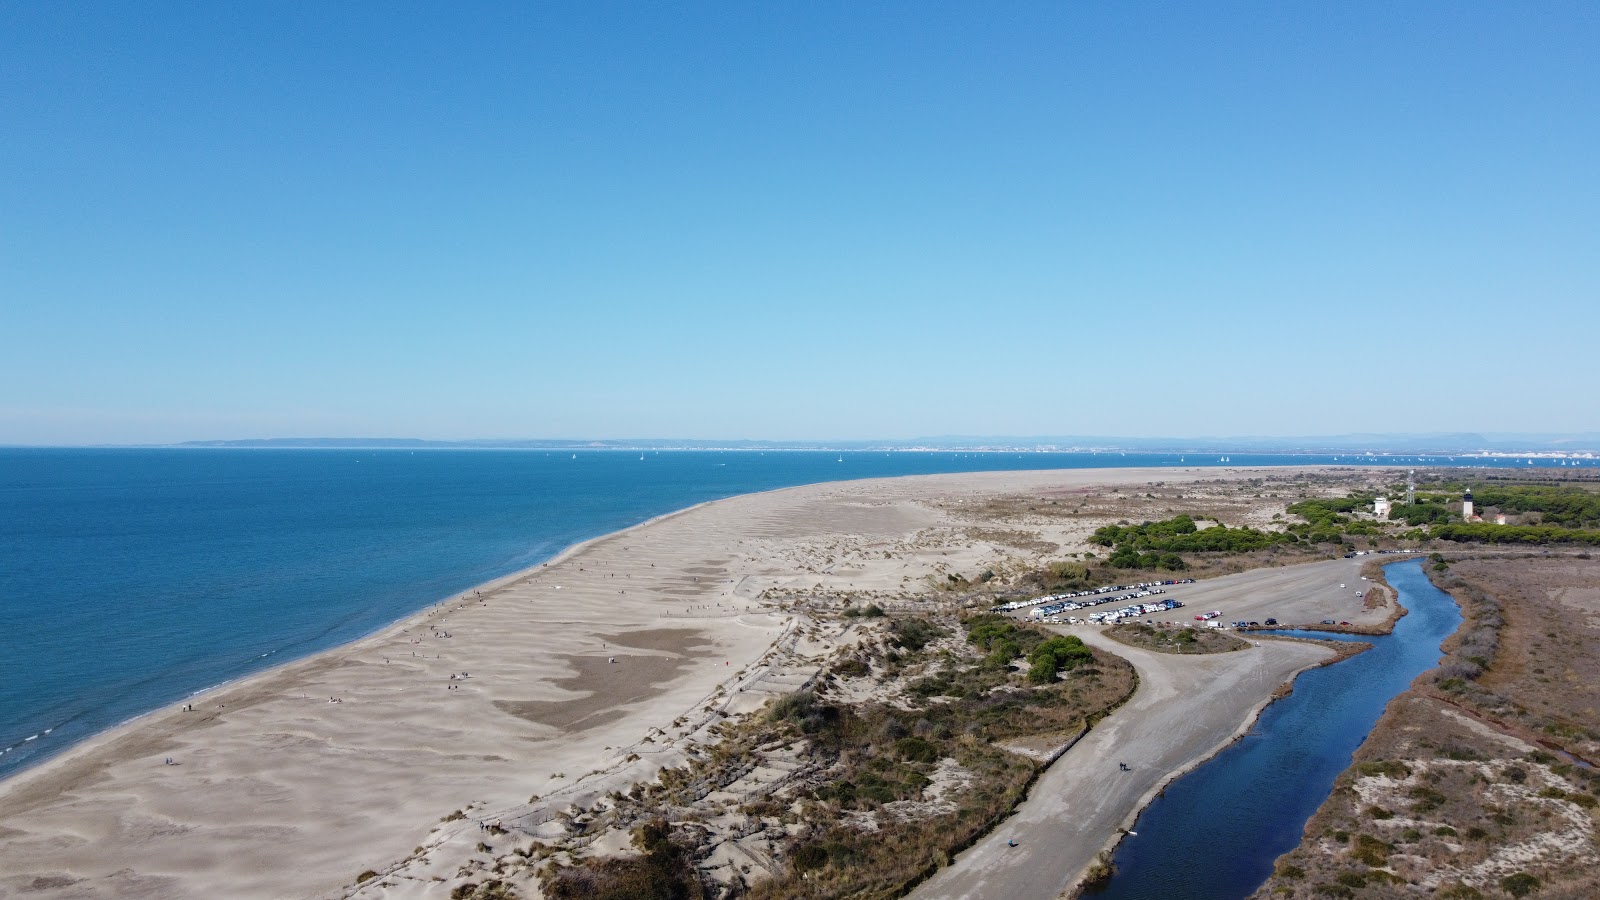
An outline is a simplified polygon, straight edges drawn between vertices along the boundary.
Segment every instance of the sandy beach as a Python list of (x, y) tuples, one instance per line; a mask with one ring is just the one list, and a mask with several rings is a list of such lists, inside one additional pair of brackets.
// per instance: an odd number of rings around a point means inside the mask
[[(974, 530), (961, 508), (1000, 494), (1080, 498), (1091, 485), (1201, 482), (1262, 472), (1115, 469), (962, 474), (830, 483), (738, 497), (693, 508), (575, 547), (554, 561), (446, 600), (368, 638), (255, 676), (114, 730), (0, 784), (0, 897), (446, 897), (491, 823), (515, 830), (679, 762), (687, 739), (794, 686), (791, 675), (832, 650), (827, 633), (812, 626), (795, 597), (854, 592), (892, 603), (922, 591), (930, 575), (1000, 566), (1048, 553)], [(924, 889), (931, 896), (956, 896), (987, 884), (993, 842), (1079, 814), (1085, 768), (1150, 728), (1163, 733), (1120, 787), (1095, 800), (1095, 823), (1122, 824), (1176, 770), (1207, 756), (1239, 730), (1291, 673), (1322, 659), (1321, 648), (1263, 642), (1260, 649), (1182, 664), (1221, 667), (1206, 676), (1226, 692), (1175, 698), (1173, 685), (1194, 679), (1157, 655), (1114, 646), (1138, 666), (1147, 687), (1046, 774), (1021, 812)], [(1251, 617), (1268, 608), (1287, 622), (1383, 617), (1331, 582), (1358, 581), (1356, 560), (1231, 576), (1201, 585), (1222, 609)], [(1082, 545), (1085, 529), (1046, 524), (1032, 530), (1050, 548)], [(1077, 869), (1060, 861), (1061, 872), (1009, 896), (1053, 896)], [(1083, 835), (1091, 859), (1109, 835)], [(1167, 728), (1176, 715), (1189, 727)]]

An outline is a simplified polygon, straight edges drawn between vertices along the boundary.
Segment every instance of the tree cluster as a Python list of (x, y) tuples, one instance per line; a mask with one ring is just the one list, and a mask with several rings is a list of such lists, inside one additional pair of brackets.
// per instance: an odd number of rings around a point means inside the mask
[(1600, 530), (1571, 529), (1545, 525), (1533, 526), (1501, 526), (1483, 523), (1441, 525), (1432, 530), (1432, 537), (1457, 542), (1476, 542), (1506, 544), (1535, 544), (1570, 543), (1590, 545), (1600, 545)]
[(1398, 505), (1393, 508), (1391, 515), (1404, 521), (1411, 526), (1434, 525), (1446, 523), (1455, 517), (1443, 503), (1427, 501), (1420, 499), (1416, 503)]
[(1532, 512), (1540, 513), (1543, 523), (1572, 528), (1589, 528), (1600, 527), (1600, 495), (1575, 487), (1540, 485), (1488, 485), (1473, 488), (1476, 502), (1482, 507), (1495, 507), (1501, 510), (1520, 514)]
[(1029, 656), (1031, 666), (1028, 675), (1029, 681), (1038, 685), (1054, 681), (1061, 670), (1073, 668), (1081, 664), (1094, 661), (1093, 654), (1080, 638), (1073, 636), (1054, 636), (1040, 643)]
[(1187, 567), (1179, 553), (1190, 552), (1231, 553), (1249, 552), (1297, 540), (1293, 535), (1262, 531), (1249, 527), (1232, 528), (1221, 524), (1201, 530), (1190, 516), (1181, 514), (1167, 520), (1131, 525), (1111, 525), (1098, 528), (1090, 538), (1091, 543), (1115, 548), (1108, 562), (1113, 568), (1130, 568), (1180, 570)]

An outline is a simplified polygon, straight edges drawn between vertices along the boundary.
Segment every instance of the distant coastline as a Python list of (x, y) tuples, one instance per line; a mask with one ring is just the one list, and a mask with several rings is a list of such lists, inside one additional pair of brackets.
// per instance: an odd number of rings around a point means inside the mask
[(848, 440), (785, 440), (649, 438), (593, 439), (484, 439), (442, 440), (423, 438), (350, 437), (296, 437), (196, 440), (160, 444), (114, 445), (143, 448), (489, 450), (753, 451), (888, 452), (1013, 452), (1095, 453), (1102, 452), (1186, 453), (1351, 454), (1375, 456), (1462, 456), (1600, 459), (1600, 433), (1452, 433), (1390, 434), (1280, 437), (1256, 436), (1152, 437), (1075, 435), (1071, 436), (933, 436), (904, 439)]

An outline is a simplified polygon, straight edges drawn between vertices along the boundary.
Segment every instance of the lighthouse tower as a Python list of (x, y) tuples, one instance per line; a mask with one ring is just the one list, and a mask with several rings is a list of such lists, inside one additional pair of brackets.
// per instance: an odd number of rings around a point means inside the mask
[(1474, 506), (1472, 494), (1469, 488), (1464, 491), (1462, 510), (1462, 516), (1464, 520), (1471, 520), (1474, 515)]

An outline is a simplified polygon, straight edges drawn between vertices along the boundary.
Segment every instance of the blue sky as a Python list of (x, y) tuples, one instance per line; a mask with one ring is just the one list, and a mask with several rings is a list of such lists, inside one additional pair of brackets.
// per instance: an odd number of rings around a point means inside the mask
[(895, 438), (932, 434), (1288, 435), (1373, 431), (1595, 431), (1600, 369), (1592, 355), (1600, 317), (1600, 6), (1592, 3), (855, 4), (60, 4), (0, 2), (0, 443), (98, 443), (285, 436)]

